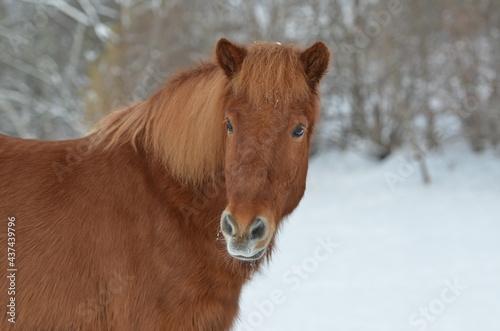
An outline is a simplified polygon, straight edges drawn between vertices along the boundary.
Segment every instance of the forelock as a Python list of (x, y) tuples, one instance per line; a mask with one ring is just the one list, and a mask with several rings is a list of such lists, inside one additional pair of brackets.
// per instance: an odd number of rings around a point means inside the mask
[(293, 45), (263, 42), (259, 42), (249, 46), (247, 54), (243, 62), (241, 69), (232, 81), (232, 86), (236, 93), (244, 93), (248, 98), (250, 102), (256, 106), (265, 106), (272, 105), (280, 108), (293, 102), (303, 100), (311, 97), (311, 91), (307, 82), (303, 64), (300, 58), (301, 51)]

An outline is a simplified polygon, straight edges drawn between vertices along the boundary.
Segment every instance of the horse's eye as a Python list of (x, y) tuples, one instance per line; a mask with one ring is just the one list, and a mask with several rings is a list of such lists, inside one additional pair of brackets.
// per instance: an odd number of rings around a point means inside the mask
[(233, 133), (234, 130), (232, 125), (229, 119), (226, 119), (226, 123), (227, 127), (229, 133)]
[(302, 137), (305, 131), (304, 126), (299, 124), (293, 129), (292, 133), (292, 137), (294, 138), (298, 138)]

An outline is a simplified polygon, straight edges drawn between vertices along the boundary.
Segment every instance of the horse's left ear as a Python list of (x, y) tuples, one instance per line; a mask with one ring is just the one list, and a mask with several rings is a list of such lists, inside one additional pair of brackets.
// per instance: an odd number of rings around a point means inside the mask
[(311, 46), (304, 51), (301, 55), (301, 59), (304, 65), (306, 75), (307, 75), (310, 87), (314, 90), (323, 76), (327, 71), (330, 57), (330, 53), (327, 47), (323, 42), (317, 42)]
[(238, 72), (241, 68), (242, 63), (247, 53), (246, 49), (244, 47), (238, 46), (230, 42), (226, 39), (222, 37), (217, 44), (216, 49), (216, 56), (218, 64), (219, 64), (229, 78), (232, 78), (234, 74)]

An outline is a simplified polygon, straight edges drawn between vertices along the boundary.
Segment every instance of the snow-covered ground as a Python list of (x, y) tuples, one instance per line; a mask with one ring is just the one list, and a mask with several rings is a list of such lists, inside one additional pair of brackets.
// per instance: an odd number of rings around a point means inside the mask
[(311, 161), (306, 194), (297, 210), (283, 225), (271, 263), (245, 287), (241, 302), (240, 320), (234, 329), (238, 331), (257, 330), (317, 330), (404, 331), (409, 330), (500, 331), (500, 153), (489, 152), (474, 156), (466, 146), (458, 145), (427, 155), (432, 184), (423, 186), (413, 153), (403, 151), (380, 164), (353, 153), (329, 153)]

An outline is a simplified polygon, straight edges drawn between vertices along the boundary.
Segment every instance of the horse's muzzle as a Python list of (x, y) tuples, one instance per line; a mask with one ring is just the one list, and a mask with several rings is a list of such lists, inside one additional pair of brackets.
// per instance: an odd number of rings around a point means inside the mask
[(268, 243), (266, 239), (269, 235), (269, 221), (264, 217), (257, 217), (251, 221), (249, 225), (244, 225), (240, 224), (235, 220), (230, 212), (226, 211), (222, 214), (221, 221), (221, 231), (227, 243), (227, 249), (230, 255), (235, 258), (246, 261), (250, 261), (259, 259), (264, 256)]

